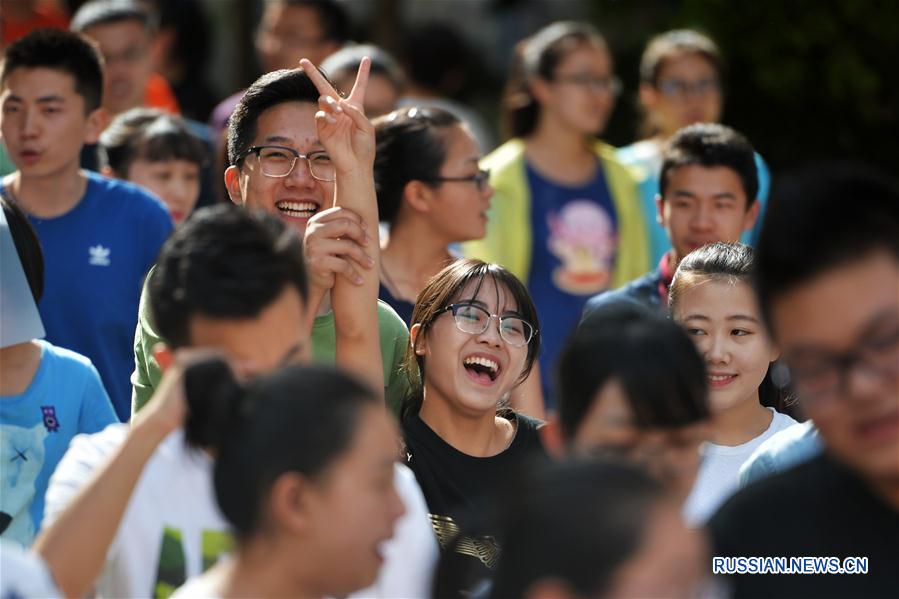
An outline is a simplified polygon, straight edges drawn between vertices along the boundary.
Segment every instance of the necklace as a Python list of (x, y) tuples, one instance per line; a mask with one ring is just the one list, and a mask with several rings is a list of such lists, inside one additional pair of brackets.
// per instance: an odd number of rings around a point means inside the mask
[(397, 286), (390, 276), (386, 268), (385, 263), (382, 256), (380, 264), (382, 282), (384, 283), (388, 290), (395, 299), (409, 301), (405, 298), (402, 297)]

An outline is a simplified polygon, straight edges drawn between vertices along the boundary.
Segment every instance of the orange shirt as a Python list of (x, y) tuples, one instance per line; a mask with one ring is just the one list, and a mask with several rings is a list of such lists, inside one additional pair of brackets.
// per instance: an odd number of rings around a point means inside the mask
[(34, 10), (32, 17), (24, 21), (19, 21), (11, 19), (5, 16), (0, 17), (0, 26), (2, 26), (2, 46), (4, 47), (24, 36), (34, 29), (43, 28), (55, 28), (64, 30), (68, 29), (69, 23), (68, 18), (61, 12), (55, 9), (48, 7), (39, 7)]
[(174, 94), (165, 78), (157, 73), (152, 73), (147, 83), (145, 92), (144, 107), (158, 108), (174, 114), (180, 114), (180, 107)]

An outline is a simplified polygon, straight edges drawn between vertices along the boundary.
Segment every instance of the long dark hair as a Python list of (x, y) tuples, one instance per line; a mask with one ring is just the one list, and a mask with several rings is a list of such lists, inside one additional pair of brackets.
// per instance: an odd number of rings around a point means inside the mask
[(214, 487), (220, 508), (241, 539), (246, 539), (258, 530), (265, 500), (273, 484), (284, 472), (296, 472), (310, 478), (318, 477), (348, 448), (358, 427), (360, 411), (366, 406), (378, 406), (379, 402), (372, 390), (350, 376), (330, 367), (320, 366), (288, 366), (243, 386), (236, 381), (230, 369), (222, 360), (213, 359), (190, 366), (184, 375), (188, 410), (185, 431), (186, 440), (191, 446), (211, 449), (215, 452)]
[[(703, 281), (712, 280), (723, 280), (743, 283), (753, 289), (756, 270), (755, 254), (751, 247), (740, 243), (730, 244), (716, 241), (690, 253), (680, 262), (669, 290), (669, 307), (672, 312), (681, 295), (688, 289)], [(775, 384), (774, 373), (777, 369), (776, 362), (772, 362), (758, 390), (760, 404), (785, 413), (790, 413), (795, 400), (790, 391)]]
[(537, 125), (541, 109), (530, 88), (530, 82), (536, 78), (551, 81), (555, 75), (556, 69), (568, 54), (586, 44), (593, 44), (607, 49), (606, 41), (595, 28), (586, 23), (569, 21), (553, 23), (545, 27), (516, 47), (515, 56), (501, 105), (503, 129), (507, 137), (525, 137), (533, 133)]
[(539, 322), (536, 308), (526, 288), (517, 277), (503, 267), (474, 259), (460, 259), (447, 266), (431, 278), (419, 295), (410, 322), (422, 325), (415, 342), (407, 348), (402, 366), (410, 382), (410, 393), (406, 398), (401, 409), (401, 419), (416, 415), (420, 410), (423, 399), (423, 384), (426, 364), (424, 358), (415, 352), (417, 345), (444, 308), (459, 299), (459, 295), (470, 282), (476, 281), (476, 287), (472, 295), (476, 295), (488, 276), (498, 288), (504, 288), (514, 301), (521, 317), (533, 325), (536, 331), (528, 346), (525, 366), (518, 380), (523, 382), (530, 373), (539, 351)]

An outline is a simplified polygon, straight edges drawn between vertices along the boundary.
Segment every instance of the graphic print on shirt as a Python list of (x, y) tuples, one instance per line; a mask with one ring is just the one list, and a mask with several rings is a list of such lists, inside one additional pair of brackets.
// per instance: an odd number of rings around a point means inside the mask
[[(467, 535), (462, 535), (455, 544), (455, 552), (464, 555), (476, 558), (491, 570), (495, 568), (500, 552), (500, 547), (493, 536), (472, 537)], [(450, 542), (455, 541), (460, 529), (454, 520), (448, 516), (428, 514), (430, 520), (441, 549), (445, 550)]]
[(43, 466), (45, 457), (44, 439), (49, 435), (42, 422), (31, 428), (26, 428), (6, 424), (0, 425), (0, 485), (0, 522), (1, 532), (5, 539), (14, 540), (24, 546), (29, 545), (35, 534), (30, 508), (36, 492), (35, 483)]
[[(182, 530), (174, 527), (165, 527), (163, 531), (155, 584), (150, 595), (157, 599), (167, 599), (181, 586), (186, 582), (189, 577)], [(233, 538), (228, 532), (214, 530), (201, 530), (202, 571), (204, 572), (217, 562), (219, 558), (231, 551), (233, 547)]]
[(59, 432), (59, 423), (54, 406), (41, 406), (41, 409), (43, 417), (43, 424), (48, 432)]
[(592, 295), (607, 288), (610, 284), (617, 240), (612, 219), (604, 208), (589, 200), (581, 199), (566, 203), (558, 213), (551, 212), (546, 215), (549, 232), (547, 249), (560, 260), (561, 264), (555, 268), (552, 274), (553, 283), (561, 290), (573, 295)]
[(111, 252), (110, 248), (105, 247), (100, 244), (98, 244), (89, 248), (89, 264), (99, 266), (111, 266), (110, 256)]

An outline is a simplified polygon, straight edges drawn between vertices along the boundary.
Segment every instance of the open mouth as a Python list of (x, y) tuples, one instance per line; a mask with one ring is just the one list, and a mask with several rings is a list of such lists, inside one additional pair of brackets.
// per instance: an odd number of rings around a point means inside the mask
[(498, 376), (500, 371), (499, 363), (492, 359), (482, 356), (470, 356), (463, 360), (463, 366), (470, 378), (481, 384), (488, 385), (492, 384)]
[(319, 207), (317, 203), (309, 201), (280, 201), (275, 204), (281, 214), (287, 217), (297, 219), (308, 219), (316, 213)]

